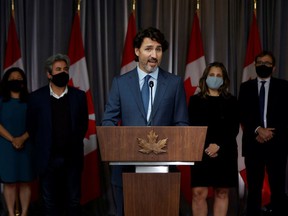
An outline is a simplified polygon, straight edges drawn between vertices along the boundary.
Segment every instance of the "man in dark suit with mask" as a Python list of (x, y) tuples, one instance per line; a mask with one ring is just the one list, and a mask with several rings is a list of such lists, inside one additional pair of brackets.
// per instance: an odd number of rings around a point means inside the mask
[(30, 136), (32, 144), (34, 144), (36, 151), (35, 155), (37, 159), (36, 164), (40, 182), (45, 216), (54, 216), (63, 215), (63, 212), (70, 216), (77, 216), (81, 215), (80, 201), (81, 191), (81, 173), (83, 168), (84, 150), (83, 142), (88, 126), (88, 113), (86, 95), (84, 91), (68, 86), (70, 61), (68, 56), (61, 54), (57, 54), (48, 58), (45, 64), (45, 68), (49, 84), (31, 93), (28, 104), (27, 112), (28, 132)]
[(255, 63), (257, 78), (252, 80), (247, 81), (241, 84), (239, 95), (240, 112), (241, 124), (243, 129), (242, 146), (242, 154), (245, 158), (245, 163), (247, 174), (248, 195), (247, 202), (247, 216), (261, 216), (262, 187), (264, 179), (265, 170), (267, 171), (271, 193), (271, 202), (273, 215), (287, 215), (286, 211), (287, 207), (285, 191), (285, 182), (288, 142), (288, 82), (283, 80), (272, 77), (272, 74), (275, 70), (275, 58), (271, 52), (265, 51), (255, 57)]

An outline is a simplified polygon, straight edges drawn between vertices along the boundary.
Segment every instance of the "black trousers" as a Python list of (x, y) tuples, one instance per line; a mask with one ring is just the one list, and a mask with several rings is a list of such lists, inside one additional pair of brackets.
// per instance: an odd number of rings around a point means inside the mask
[(271, 203), (273, 215), (277, 216), (286, 215), (282, 213), (287, 211), (287, 200), (285, 192), (286, 173), (286, 169), (287, 155), (278, 151), (278, 154), (272, 152), (276, 152), (269, 148), (269, 144), (266, 147), (264, 143), (263, 148), (260, 148), (258, 152), (245, 157), (245, 163), (247, 174), (248, 193), (247, 204), (247, 216), (260, 216), (261, 214), (262, 192), (263, 180), (264, 182), (265, 168), (267, 173), (268, 177), (271, 194)]
[(48, 168), (46, 172), (40, 176), (40, 181), (43, 204), (44, 209), (43, 210), (45, 216), (58, 216), (62, 215), (77, 216), (81, 216), (81, 207), (80, 203), (81, 191), (81, 175), (82, 169), (79, 167), (65, 164), (64, 158), (53, 158), (50, 162)]

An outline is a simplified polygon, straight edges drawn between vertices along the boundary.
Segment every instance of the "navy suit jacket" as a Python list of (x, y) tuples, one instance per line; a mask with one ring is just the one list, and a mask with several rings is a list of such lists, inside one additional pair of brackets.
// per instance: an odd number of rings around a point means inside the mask
[[(123, 75), (114, 78), (102, 121), (102, 126), (116, 126), (121, 119), (121, 126), (146, 126), (147, 122), (143, 104), (142, 101), (137, 70), (137, 67), (131, 71)], [(153, 107), (151, 114), (151, 125), (158, 126), (189, 126), (189, 121), (184, 86), (181, 77), (174, 75), (159, 68), (159, 71)], [(122, 166), (114, 166), (112, 170), (112, 183), (119, 186), (122, 186)]]
[[(27, 125), (28, 131), (31, 141), (34, 146), (36, 150), (35, 154), (37, 162), (37, 169), (40, 174), (44, 172), (47, 167), (50, 157), (52, 142), (52, 124), (51, 101), (50, 90), (48, 85), (47, 85), (31, 93), (29, 99), (27, 109)], [(83, 142), (88, 126), (88, 113), (86, 96), (85, 92), (72, 87), (68, 87), (68, 94), (70, 106), (71, 120), (72, 136), (73, 143), (69, 144), (67, 150), (69, 153), (69, 157), (73, 158), (73, 166), (81, 168), (83, 167), (83, 153), (84, 149)]]
[[(102, 121), (102, 126), (116, 126), (121, 118), (121, 125), (126, 126), (147, 126), (147, 121), (141, 97), (137, 67), (135, 69), (123, 75), (114, 78), (111, 89), (108, 101), (105, 108), (105, 112)], [(159, 68), (159, 71), (157, 83), (157, 88), (155, 94), (154, 102), (151, 115), (151, 125), (160, 126), (172, 126), (189, 125), (187, 106), (185, 99), (185, 91), (181, 77), (174, 75)]]
[[(278, 155), (282, 152), (282, 153), (287, 153), (288, 139), (287, 133), (288, 129), (288, 81), (271, 77), (268, 96), (267, 115), (266, 117), (267, 121), (267, 128), (275, 128), (275, 133), (274, 137), (270, 142), (272, 148), (270, 150)], [(258, 88), (257, 79), (253, 79), (245, 82), (241, 84), (239, 94), (240, 114), (241, 122), (243, 130), (242, 143), (242, 155), (245, 156), (257, 154), (259, 149), (264, 144), (259, 144), (256, 139), (255, 129), (259, 126), (261, 126), (260, 113), (259, 103)]]

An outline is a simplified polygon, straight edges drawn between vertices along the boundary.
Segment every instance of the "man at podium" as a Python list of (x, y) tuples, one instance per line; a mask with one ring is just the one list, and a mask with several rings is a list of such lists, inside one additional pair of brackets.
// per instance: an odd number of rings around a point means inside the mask
[[(163, 52), (167, 49), (169, 44), (161, 31), (155, 28), (151, 27), (139, 32), (135, 37), (133, 43), (135, 54), (135, 61), (138, 62), (137, 67), (123, 75), (114, 78), (102, 121), (102, 126), (116, 126), (120, 124), (123, 126), (189, 126), (188, 114), (185, 96), (185, 92), (182, 78), (178, 76), (163, 70), (159, 66), (161, 62)], [(123, 202), (122, 171), (128, 167), (122, 166), (112, 166), (112, 180), (113, 192), (115, 197), (116, 207), (116, 215), (120, 216), (124, 215)]]

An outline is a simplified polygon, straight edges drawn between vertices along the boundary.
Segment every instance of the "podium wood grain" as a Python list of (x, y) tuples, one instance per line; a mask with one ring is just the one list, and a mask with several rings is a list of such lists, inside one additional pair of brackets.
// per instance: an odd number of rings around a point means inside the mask
[[(206, 136), (207, 127), (183, 126), (175, 127), (177, 126), (153, 126), (149, 127), (143, 126), (99, 126), (97, 129), (97, 136), (100, 147), (101, 158), (103, 161), (118, 162), (175, 162), (179, 161), (186, 162), (201, 161), (203, 152), (204, 144)], [(167, 145), (164, 149), (167, 150), (167, 153), (156, 154), (152, 153), (148, 154), (144, 154), (138, 151), (141, 149), (138, 145), (137, 138), (148, 139), (147, 136), (152, 129), (158, 136), (158, 140), (168, 138)]]
[(125, 216), (179, 216), (179, 205), (180, 201), (179, 197), (180, 191), (180, 173), (123, 173), (124, 206)]
[[(207, 127), (203, 127), (183, 126), (179, 127), (173, 126), (113, 126), (99, 126), (97, 129), (97, 136), (102, 160), (112, 162), (128, 162), (132, 165), (138, 162), (188, 162), (201, 161), (202, 157), (205, 139), (206, 137)], [(173, 173), (122, 173), (123, 180), (124, 202), (124, 206), (125, 216), (179, 216), (180, 190), (180, 172)], [(138, 143), (137, 138), (148, 140), (147, 136), (152, 131), (158, 136), (155, 144), (160, 140), (167, 139), (166, 145), (163, 149), (166, 153), (156, 154), (152, 153), (146, 154), (139, 152), (141, 148)]]

